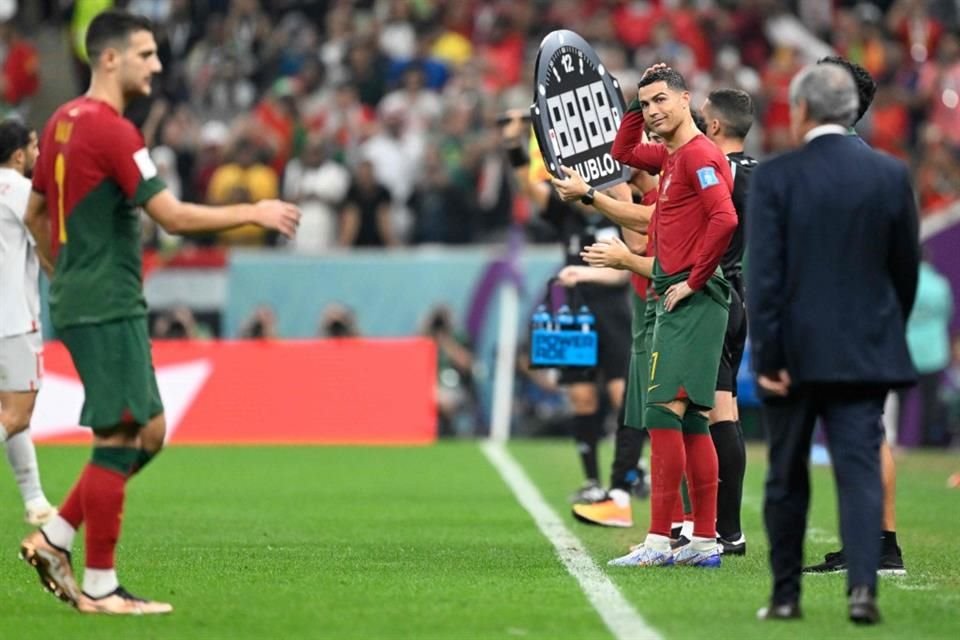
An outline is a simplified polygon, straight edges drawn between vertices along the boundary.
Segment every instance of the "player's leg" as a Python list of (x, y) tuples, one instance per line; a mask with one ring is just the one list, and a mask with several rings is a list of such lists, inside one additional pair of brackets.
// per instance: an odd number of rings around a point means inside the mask
[(881, 445), (880, 452), (881, 471), (883, 487), (883, 509), (881, 555), (879, 573), (887, 575), (905, 575), (906, 571), (901, 550), (898, 544), (896, 532), (896, 468), (891, 446), (885, 438)]
[[(884, 575), (906, 575), (906, 570), (896, 533), (895, 507), (896, 503), (896, 472), (895, 463), (889, 442), (884, 439), (880, 448), (880, 460), (883, 491), (883, 508), (881, 542), (881, 557), (878, 572)], [(833, 573), (847, 571), (847, 560), (845, 550), (842, 548), (837, 551), (827, 553), (822, 562), (804, 567), (803, 573)]]
[[(7, 458), (13, 472), (25, 506), (25, 520), (35, 527), (46, 523), (56, 514), (56, 510), (47, 500), (41, 485), (36, 451), (28, 429), (37, 394), (36, 390), (26, 392), (0, 392), (0, 429), (15, 434), (6, 438), (5, 446)], [(0, 432), (0, 440), (4, 434)]]
[(745, 448), (736, 399), (736, 380), (743, 354), (747, 332), (745, 310), (741, 299), (736, 289), (732, 287), (730, 307), (718, 374), (714, 408), (709, 412), (710, 432), (717, 453), (719, 482), (717, 498), (717, 534), (724, 553), (742, 555), (746, 550), (740, 519), (743, 483), (746, 464)]
[(571, 430), (583, 470), (585, 481), (583, 486), (571, 498), (572, 502), (587, 503), (602, 500), (607, 496), (600, 484), (597, 449), (602, 428), (602, 421), (598, 411), (599, 404), (596, 384), (592, 379), (584, 380), (586, 372), (566, 370), (561, 373), (561, 383), (566, 384), (567, 394), (572, 413), (570, 418)]
[[(632, 303), (630, 357), (626, 363), (627, 376), (625, 381), (615, 374), (606, 387), (613, 403), (619, 391), (622, 398), (619, 402), (618, 427), (615, 437), (614, 459), (611, 471), (610, 488), (607, 499), (596, 503), (574, 505), (573, 512), (577, 519), (587, 523), (607, 526), (630, 527), (633, 523), (630, 493), (635, 483), (645, 482), (644, 478), (638, 477), (639, 464), (646, 435), (642, 427), (642, 414), (647, 383), (648, 367), (646, 355), (646, 301), (633, 294)], [(619, 366), (620, 351), (605, 360), (612, 361), (612, 366)]]
[(40, 331), (0, 339), (0, 378), (5, 382), (0, 395), (0, 442), (5, 442), (6, 455), (15, 477), (25, 505), (26, 521), (33, 526), (38, 526), (50, 520), (56, 513), (56, 509), (51, 506), (42, 489), (35, 447), (28, 431), (38, 392), (41, 387), (43, 374), (42, 357), (43, 346)]

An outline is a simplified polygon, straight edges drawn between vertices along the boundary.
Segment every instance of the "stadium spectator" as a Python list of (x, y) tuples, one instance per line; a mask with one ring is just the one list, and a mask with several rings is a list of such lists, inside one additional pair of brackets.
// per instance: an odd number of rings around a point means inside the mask
[(424, 159), (421, 176), (410, 198), (409, 205), (413, 215), (413, 225), (410, 240), (411, 244), (437, 243), (442, 244), (467, 244), (472, 240), (475, 232), (475, 221), (474, 207), (467, 194), (460, 185), (453, 181), (444, 163), (439, 151), (434, 145), (427, 149)]
[[(210, 205), (220, 205), (254, 203), (264, 199), (273, 199), (279, 196), (278, 178), (274, 169), (258, 159), (262, 152), (251, 138), (243, 137), (236, 141), (225, 163), (216, 169), (211, 177), (206, 199)], [(245, 225), (218, 234), (219, 241), (229, 244), (258, 245), (273, 240), (267, 231), (254, 225)]]
[(40, 65), (38, 52), (33, 44), (22, 36), (14, 21), (0, 23), (0, 43), (2, 63), (0, 67), (0, 96), (2, 100), (0, 111), (7, 113), (12, 111), (24, 118), (28, 112), (29, 99), (38, 92), (40, 84)]
[(394, 228), (390, 194), (386, 187), (377, 180), (372, 162), (362, 159), (354, 169), (349, 189), (341, 206), (338, 236), (338, 245), (342, 247), (386, 247), (398, 244)]
[[(947, 431), (945, 410), (940, 393), (942, 378), (951, 361), (950, 324), (955, 309), (950, 283), (933, 266), (928, 260), (921, 261), (915, 304), (907, 325), (907, 341), (913, 363), (919, 375), (917, 390), (920, 398), (919, 420), (921, 427), (921, 444), (925, 446), (942, 447), (950, 443)], [(901, 392), (901, 407), (906, 406), (905, 399), (907, 394)]]
[(307, 142), (301, 155), (287, 165), (283, 185), (283, 197), (288, 201), (297, 203), (302, 213), (301, 224), (296, 238), (290, 245), (300, 250), (318, 252), (337, 245), (338, 209), (352, 182), (348, 170), (330, 157), (330, 144), (321, 136), (314, 136)]

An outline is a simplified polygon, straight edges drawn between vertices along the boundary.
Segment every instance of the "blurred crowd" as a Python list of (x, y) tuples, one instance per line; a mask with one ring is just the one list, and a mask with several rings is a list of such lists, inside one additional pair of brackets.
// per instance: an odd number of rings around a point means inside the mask
[[(96, 12), (114, 4), (147, 15), (156, 22), (164, 67), (153, 100), (132, 109), (167, 183), (185, 198), (219, 204), (279, 196), (300, 203), (305, 218), (292, 249), (322, 251), (336, 247), (379, 247), (428, 243), (457, 244), (498, 240), (513, 217), (525, 215), (515, 203), (494, 120), (506, 108), (527, 106), (532, 99), (532, 66), (541, 37), (557, 28), (573, 28), (594, 45), (606, 65), (625, 87), (634, 87), (640, 71), (653, 61), (665, 61), (679, 69), (692, 84), (695, 104), (713, 87), (732, 86), (748, 90), (756, 99), (761, 115), (749, 142), (758, 156), (788, 147), (788, 81), (801, 66), (833, 51), (865, 66), (881, 84), (875, 102), (860, 128), (869, 143), (903, 158), (913, 166), (922, 209), (927, 216), (960, 198), (960, 3), (955, 0), (738, 0), (296, 0), (49, 0), (42, 3), (47, 21), (60, 21), (71, 37), (78, 91), (86, 87), (81, 31)], [(10, 106), (30, 97), (43, 73), (43, 52), (31, 63), (23, 48), (30, 43), (8, 22), (0, 32), (3, 60), (0, 94)], [(282, 241), (254, 228), (243, 228), (216, 236), (186, 241), (204, 244), (276, 245)], [(183, 241), (149, 228), (147, 243), (170, 248)]]

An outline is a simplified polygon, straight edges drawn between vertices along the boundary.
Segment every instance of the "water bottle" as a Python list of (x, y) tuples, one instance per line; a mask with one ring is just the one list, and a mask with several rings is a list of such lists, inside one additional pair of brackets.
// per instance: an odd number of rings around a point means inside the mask
[(581, 305), (577, 314), (575, 324), (578, 325), (583, 333), (589, 333), (594, 331), (595, 317), (587, 305)]
[(575, 318), (570, 308), (567, 304), (563, 304), (557, 311), (554, 320), (556, 329), (562, 331), (569, 331), (575, 329)]
[(548, 330), (550, 327), (551, 316), (545, 304), (539, 304), (531, 317), (531, 326), (532, 330)]

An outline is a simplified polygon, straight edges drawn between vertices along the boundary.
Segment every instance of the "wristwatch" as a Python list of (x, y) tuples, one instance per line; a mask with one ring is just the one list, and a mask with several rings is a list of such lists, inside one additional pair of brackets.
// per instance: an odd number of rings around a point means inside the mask
[(588, 205), (592, 205), (594, 201), (595, 195), (595, 189), (591, 186), (586, 193), (581, 198), (581, 203)]

